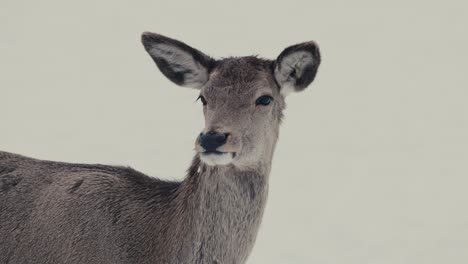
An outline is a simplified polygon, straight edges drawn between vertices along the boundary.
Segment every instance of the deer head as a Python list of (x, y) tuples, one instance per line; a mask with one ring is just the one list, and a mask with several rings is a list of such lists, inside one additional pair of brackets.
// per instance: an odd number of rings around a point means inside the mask
[(271, 161), (278, 134), (286, 97), (289, 93), (302, 91), (313, 81), (320, 63), (320, 55), (318, 47), (314, 42), (306, 42), (288, 47), (274, 60), (261, 59), (254, 56), (238, 57), (233, 57), (216, 60), (184, 43), (155, 33), (145, 32), (142, 36), (142, 42), (146, 50), (155, 62), (157, 66), (166, 77), (177, 85), (200, 90), (199, 100), (202, 102), (205, 119), (205, 127), (198, 137), (195, 143), (195, 149), (199, 154), (202, 161), (210, 166), (219, 166), (232, 165), (239, 168), (255, 167)]

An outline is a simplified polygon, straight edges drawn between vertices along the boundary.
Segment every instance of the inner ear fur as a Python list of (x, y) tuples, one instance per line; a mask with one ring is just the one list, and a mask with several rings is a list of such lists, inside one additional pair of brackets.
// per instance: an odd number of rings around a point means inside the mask
[(188, 87), (199, 89), (208, 81), (209, 75), (215, 64), (215, 60), (198, 50), (189, 46), (183, 42), (163, 36), (159, 34), (148, 32), (144, 32), (141, 37), (143, 46), (152, 58), (161, 72), (171, 81), (178, 85)]
[(294, 45), (287, 48), (280, 54), (275, 62), (274, 69), (274, 73), (276, 80), (280, 86), (281, 92), (285, 95), (294, 91), (296, 92), (304, 90), (309, 85), (310, 85), (315, 78), (317, 71), (321, 61), (320, 52), (316, 43), (312, 41)]

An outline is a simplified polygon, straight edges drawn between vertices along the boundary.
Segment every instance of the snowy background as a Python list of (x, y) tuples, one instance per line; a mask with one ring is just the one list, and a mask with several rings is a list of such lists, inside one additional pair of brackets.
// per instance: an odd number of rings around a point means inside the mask
[(321, 47), (323, 62), (315, 82), (304, 93), (290, 95), (274, 161), (268, 204), (260, 233), (249, 263), (412, 264), (468, 263), (468, 29), (468, 5), (462, 1), (320, 1), (114, 1), (38, 1), (0, 0), (0, 149), (42, 159), (78, 162), (129, 165), (150, 175), (170, 179), (182, 179), (193, 155), (193, 141), (203, 125), (201, 105), (195, 101), (198, 91), (176, 87), (160, 73), (140, 43), (140, 32), (153, 31), (181, 40), (217, 58), (255, 54), (274, 59), (286, 46), (314, 39)]

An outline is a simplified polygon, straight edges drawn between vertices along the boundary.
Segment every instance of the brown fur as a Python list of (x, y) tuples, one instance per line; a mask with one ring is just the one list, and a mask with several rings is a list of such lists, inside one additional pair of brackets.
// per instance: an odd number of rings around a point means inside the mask
[[(210, 165), (200, 160), (205, 150), (196, 142), (197, 152), (184, 180), (180, 182), (169, 182), (150, 177), (130, 168), (101, 165), (76, 164), (38, 160), (0, 151), (0, 263), (101, 263), (105, 264), (142, 263), (244, 263), (252, 249), (265, 207), (271, 162), (279, 131), (279, 127), (285, 103), (282, 91), (286, 86), (297, 91), (302, 90), (314, 79), (320, 60), (315, 44), (308, 42), (290, 47), (283, 52), (275, 62), (254, 57), (229, 58), (217, 61), (181, 42), (154, 33), (144, 33), (143, 44), (158, 66), (162, 73), (177, 84), (198, 89), (207, 101), (204, 111), (206, 125), (203, 132), (213, 130), (229, 134), (228, 141), (217, 150), (223, 153), (233, 153), (232, 161), (225, 165)], [(258, 105), (255, 100), (266, 93), (274, 99), (269, 105)]]

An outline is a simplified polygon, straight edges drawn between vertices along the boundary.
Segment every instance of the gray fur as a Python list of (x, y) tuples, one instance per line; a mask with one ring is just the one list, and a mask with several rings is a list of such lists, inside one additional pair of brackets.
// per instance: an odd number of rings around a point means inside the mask
[[(279, 127), (285, 103), (274, 75), (276, 62), (252, 57), (231, 58), (215, 61), (180, 42), (146, 32), (143, 38), (145, 48), (164, 41), (165, 50), (175, 50), (183, 46), (184, 62), (191, 61), (198, 66), (189, 70), (192, 77), (196, 68), (208, 74), (199, 89), (209, 102), (204, 108), (206, 126), (204, 132), (213, 129), (230, 133), (230, 139), (219, 151), (235, 153), (232, 162), (226, 165), (210, 165), (200, 160), (203, 151), (196, 142), (197, 152), (183, 182), (168, 182), (147, 176), (131, 168), (100, 165), (76, 164), (39, 160), (0, 151), (0, 263), (101, 263), (105, 264), (164, 263), (216, 263), (235, 264), (245, 262), (253, 247), (266, 203), (271, 162), (279, 131)], [(186, 78), (182, 75), (174, 76), (174, 69), (160, 68), (184, 65), (175, 61), (158, 66), (169, 78), (180, 85), (185, 85)], [(254, 104), (256, 98), (267, 93), (275, 99), (271, 105), (259, 106)]]

